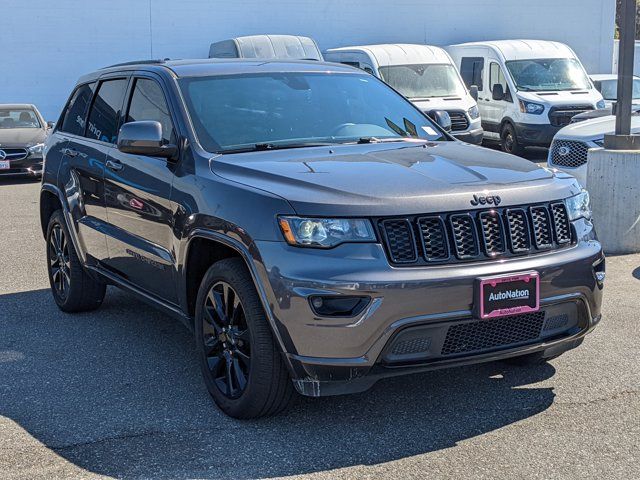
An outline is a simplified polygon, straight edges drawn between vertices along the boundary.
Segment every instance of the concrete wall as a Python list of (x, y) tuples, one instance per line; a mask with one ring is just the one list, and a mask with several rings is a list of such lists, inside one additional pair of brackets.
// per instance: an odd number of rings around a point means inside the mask
[(400, 42), (444, 44), (485, 39), (524, 38), (548, 39), (565, 42), (575, 49), (590, 72), (610, 71), (612, 63), (615, 0), (458, 0), (451, 2), (440, 0), (352, 0), (348, 2), (335, 0), (317, 0), (308, 3), (300, 0), (235, 0), (102, 0), (0, 0), (0, 102), (31, 102), (37, 105), (48, 120), (56, 119), (77, 77), (91, 70), (113, 63), (135, 59), (170, 57), (175, 58), (207, 57), (210, 42), (233, 36), (262, 33), (287, 33), (314, 36), (321, 48), (362, 43)]

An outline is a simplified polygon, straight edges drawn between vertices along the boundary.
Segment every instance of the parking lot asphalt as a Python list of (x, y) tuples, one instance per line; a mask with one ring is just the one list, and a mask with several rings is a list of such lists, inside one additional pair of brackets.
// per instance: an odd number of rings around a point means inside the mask
[(231, 478), (238, 479), (284, 477), (321, 479), (388, 478), (400, 479), (451, 478), (521, 479), (595, 478), (640, 479), (640, 254), (608, 258), (604, 320), (579, 348), (541, 367), (525, 368), (494, 363), (385, 380), (366, 393), (351, 396), (298, 400), (286, 414), (257, 421), (236, 421), (221, 415), (208, 396), (198, 369), (192, 337), (179, 323), (111, 287), (102, 308), (94, 313), (70, 315), (58, 311), (49, 293), (38, 213), (38, 182), (1, 180), (0, 185), (0, 443), (0, 478), (124, 477), (129, 478)]

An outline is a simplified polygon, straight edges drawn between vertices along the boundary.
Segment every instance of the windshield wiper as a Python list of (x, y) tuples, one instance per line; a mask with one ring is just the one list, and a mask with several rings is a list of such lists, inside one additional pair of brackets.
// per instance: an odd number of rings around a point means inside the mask
[(420, 138), (414, 137), (405, 136), (401, 137), (382, 138), (382, 139), (375, 137), (362, 137), (358, 139), (357, 144), (385, 143), (392, 142), (400, 142), (408, 140), (415, 140)]
[(327, 146), (334, 146), (339, 143), (333, 142), (307, 142), (285, 143), (281, 144), (277, 143), (270, 143), (266, 142), (264, 143), (257, 143), (255, 144), (237, 148), (221, 150), (219, 153), (227, 154), (230, 153), (238, 153), (260, 151), (276, 150), (300, 148)]

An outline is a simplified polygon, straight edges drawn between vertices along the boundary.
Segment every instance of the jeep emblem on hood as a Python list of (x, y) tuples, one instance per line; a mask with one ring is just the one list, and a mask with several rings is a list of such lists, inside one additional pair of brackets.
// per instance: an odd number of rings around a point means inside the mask
[(470, 202), (472, 206), (485, 205), (493, 205), (498, 206), (501, 202), (501, 197), (496, 195), (494, 196), (480, 196), (474, 195), (472, 200)]

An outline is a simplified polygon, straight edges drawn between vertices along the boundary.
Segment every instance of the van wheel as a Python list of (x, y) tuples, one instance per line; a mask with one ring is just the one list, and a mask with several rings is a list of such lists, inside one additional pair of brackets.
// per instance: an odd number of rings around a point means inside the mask
[(501, 134), (501, 145), (504, 152), (515, 155), (520, 156), (524, 155), (524, 147), (521, 146), (517, 139), (514, 127), (509, 123), (505, 123), (502, 129)]
[(51, 216), (47, 230), (47, 256), (48, 274), (52, 292), (55, 302), (61, 310), (69, 313), (96, 310), (102, 303), (106, 290), (106, 285), (93, 277), (85, 270), (78, 257), (72, 242), (61, 210), (57, 210)]
[(200, 286), (197, 298), (195, 325), (196, 340), (204, 379), (209, 392), (220, 409), (229, 416), (244, 419), (273, 415), (285, 409), (294, 397), (294, 387), (273, 336), (251, 277), (243, 261), (237, 257), (217, 262), (208, 269)]

